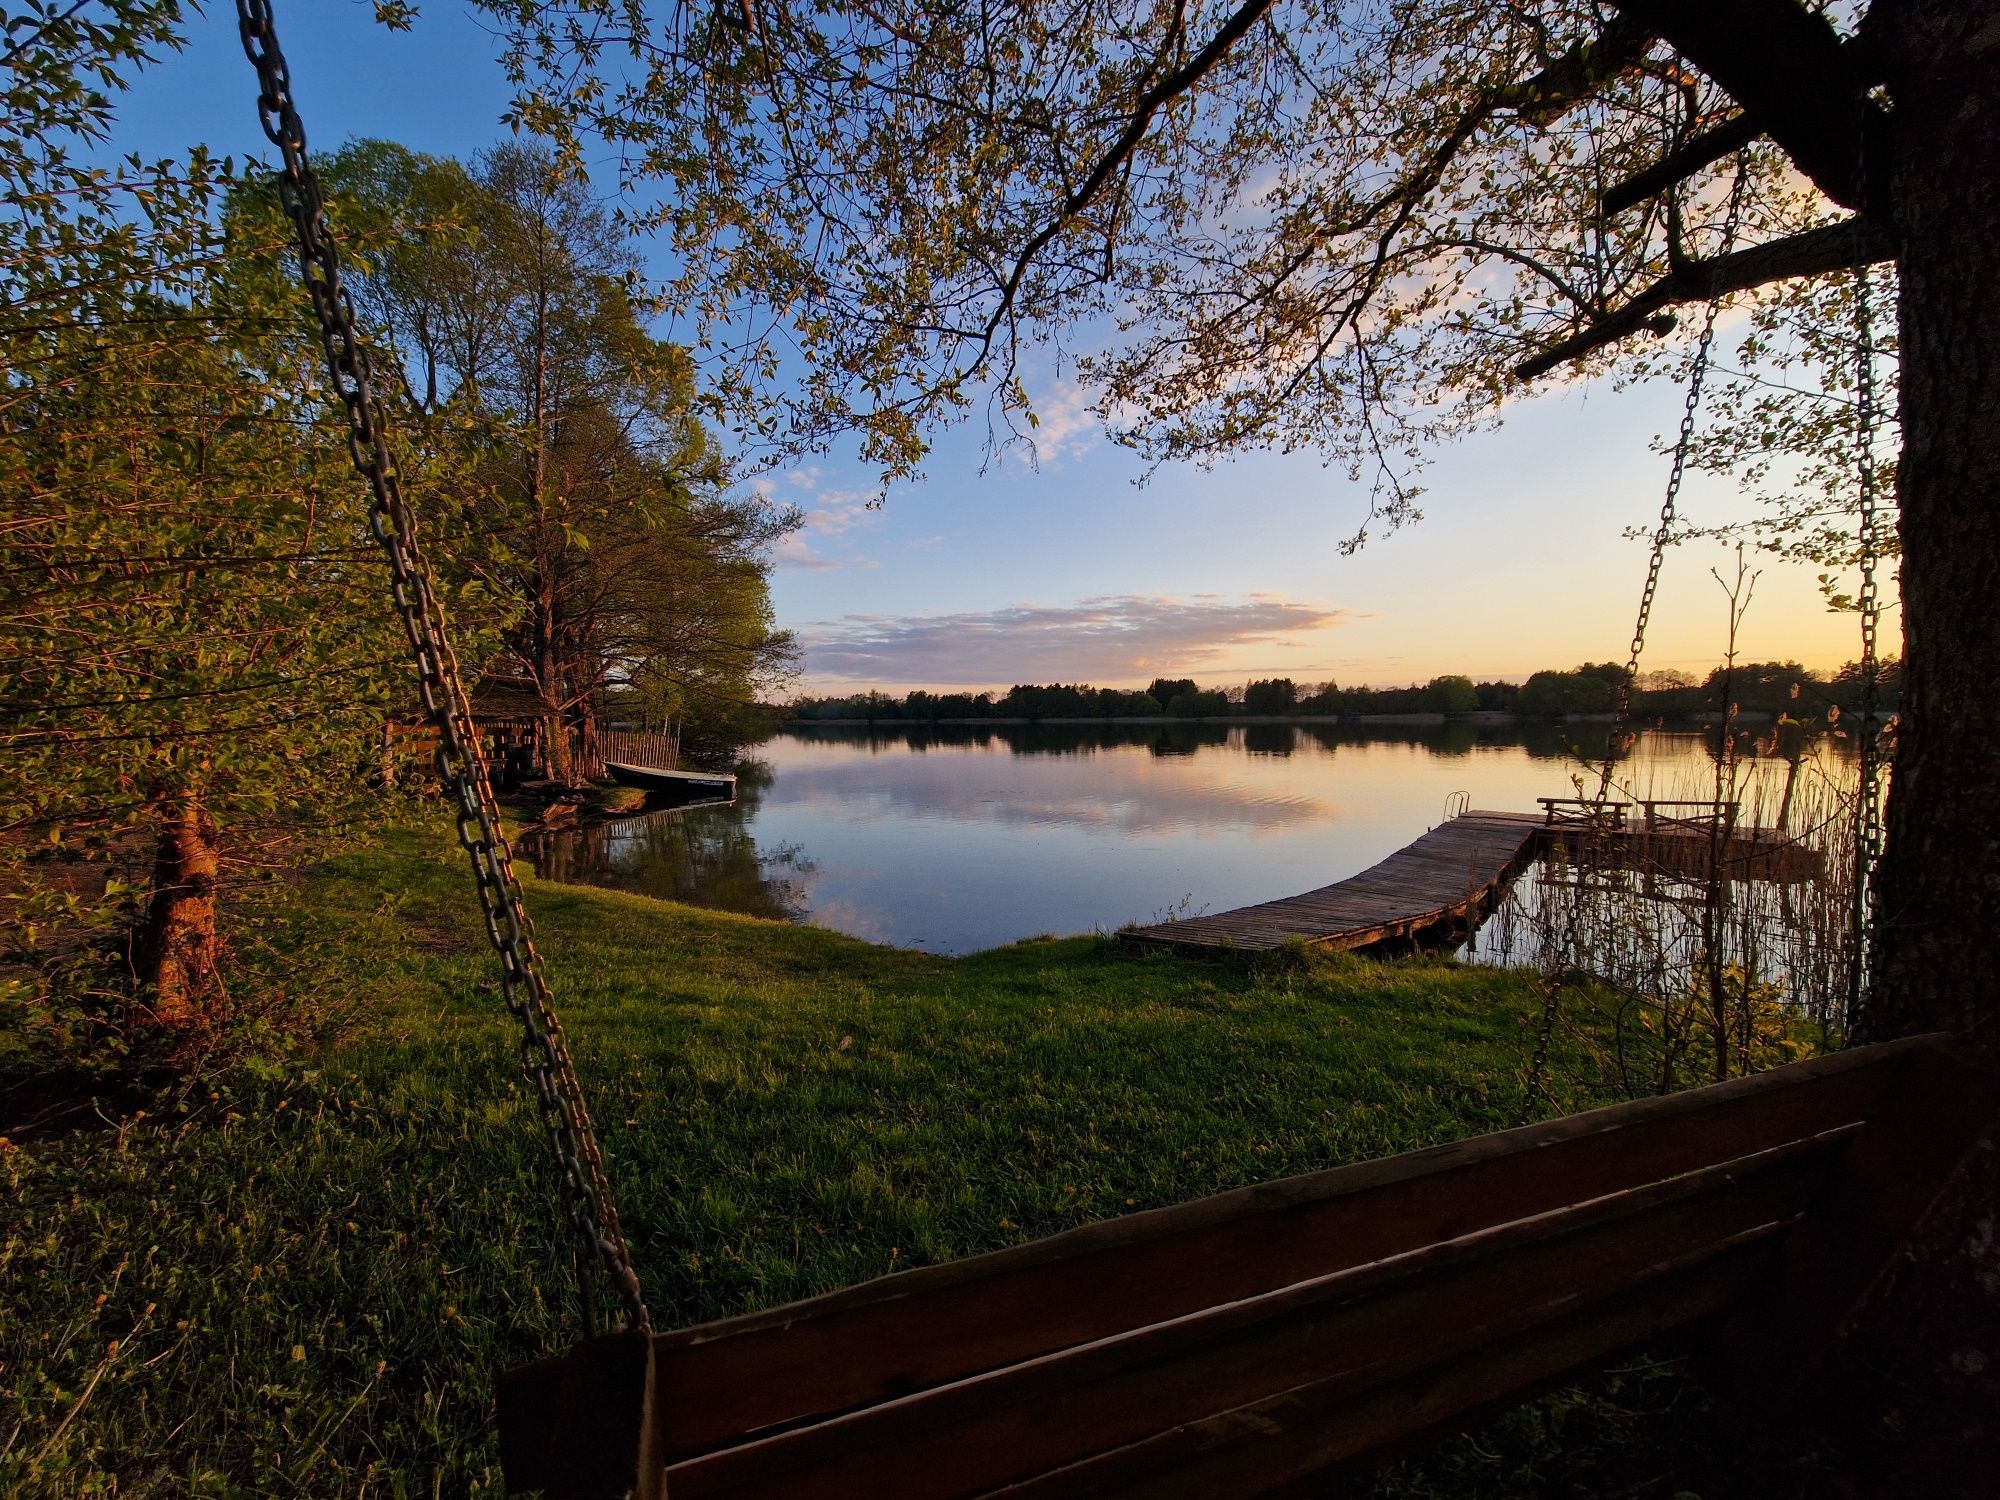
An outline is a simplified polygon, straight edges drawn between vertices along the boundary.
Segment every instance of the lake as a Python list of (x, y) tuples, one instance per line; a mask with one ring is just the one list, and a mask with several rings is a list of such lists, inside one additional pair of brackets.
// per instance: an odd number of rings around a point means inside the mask
[[(1473, 807), (1535, 812), (1537, 796), (1576, 796), (1578, 777), (1597, 784), (1576, 753), (1604, 725), (1392, 726), (1145, 723), (965, 726), (790, 726), (744, 754), (735, 803), (656, 810), (600, 825), (525, 838), (522, 851), (541, 875), (764, 916), (816, 923), (874, 941), (956, 955), (1039, 935), (1098, 931), (1283, 897), (1359, 873), (1443, 820), (1456, 793)], [(1707, 797), (1714, 773), (1701, 731), (1646, 730), (1618, 775), (1638, 796)], [(1748, 781), (1769, 791), (1784, 777), (1782, 761), (1751, 766)]]

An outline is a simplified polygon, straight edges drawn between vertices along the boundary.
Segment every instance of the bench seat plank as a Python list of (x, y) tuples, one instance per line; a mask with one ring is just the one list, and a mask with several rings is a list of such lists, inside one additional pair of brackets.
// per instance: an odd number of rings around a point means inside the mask
[(1944, 1038), (1918, 1038), (1846, 1052), (1739, 1080), (1127, 1216), (1000, 1252), (901, 1274), (786, 1307), (657, 1336), (613, 1335), (509, 1373), (500, 1383), (502, 1460), (510, 1490), (537, 1487), (566, 1500), (623, 1492), (682, 1500), (956, 1500), (956, 1496), (1239, 1495), (1286, 1492), (1324, 1470), (1368, 1460), (1573, 1375), (1598, 1360), (1705, 1320), (1773, 1360), (1809, 1361), (2000, 1107), (1995, 1081), (1953, 1057)]
[(1849, 1052), (1699, 1091), (1606, 1108), (1475, 1139), (1255, 1186), (1168, 1208), (1123, 1216), (1007, 1250), (896, 1274), (803, 1302), (661, 1335), (655, 1346), (663, 1404), (661, 1450), (671, 1462), (740, 1440), (747, 1434), (876, 1402), (1405, 1251), (1590, 1197), (1642, 1185), (1756, 1149), (1866, 1119), (1895, 1080), (1912, 1046), (1896, 1042), (1869, 1058)]
[(1775, 1265), (1777, 1237), (1824, 1191), (1852, 1127), (1743, 1161), (1551, 1212), (1038, 1359), (668, 1468), (668, 1493), (677, 1500), (865, 1500), (890, 1493), (900, 1500), (944, 1500), (985, 1493), (1102, 1452), (1307, 1386), (1332, 1384), (1362, 1394), (1415, 1361), (1427, 1365), (1454, 1340), (1498, 1326), (1525, 1332), (1579, 1304), (1617, 1297), (1667, 1271), (1686, 1271), (1754, 1242)]

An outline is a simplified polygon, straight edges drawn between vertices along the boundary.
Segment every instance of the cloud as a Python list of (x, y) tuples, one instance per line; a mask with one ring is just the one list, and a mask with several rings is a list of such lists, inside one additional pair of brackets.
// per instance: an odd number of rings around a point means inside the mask
[(1345, 609), (1293, 601), (1279, 594), (1255, 594), (1235, 601), (1211, 594), (1190, 600), (1158, 595), (1102, 596), (1060, 606), (1025, 604), (984, 612), (912, 616), (850, 615), (803, 629), (808, 676), (837, 681), (986, 685), (1009, 682), (1108, 681), (1190, 671), (1242, 645), (1283, 643), (1296, 635), (1337, 626), (1353, 616)]
[(778, 569), (825, 571), (848, 567), (868, 567), (876, 565), (860, 558), (830, 556), (814, 544), (877, 523), (882, 513), (870, 505), (871, 492), (855, 489), (813, 490), (818, 478), (814, 470), (810, 482), (801, 482), (797, 472), (789, 477), (808, 491), (802, 510), (803, 520), (801, 529), (788, 535), (773, 549), (772, 559)]
[(853, 489), (835, 489), (814, 494), (804, 510), (804, 524), (806, 530), (825, 536), (837, 535), (861, 525), (872, 524), (880, 518), (882, 511), (870, 505), (871, 493)]
[(1058, 383), (1050, 392), (1034, 400), (1032, 409), (1038, 423), (1027, 431), (1038, 462), (1055, 463), (1084, 452), (1102, 436), (1102, 423), (1091, 407), (1089, 397), (1081, 385), (1064, 380)]
[(847, 566), (844, 561), (814, 553), (802, 532), (794, 532), (785, 536), (773, 547), (771, 555), (774, 567), (781, 570), (814, 571), (832, 571)]

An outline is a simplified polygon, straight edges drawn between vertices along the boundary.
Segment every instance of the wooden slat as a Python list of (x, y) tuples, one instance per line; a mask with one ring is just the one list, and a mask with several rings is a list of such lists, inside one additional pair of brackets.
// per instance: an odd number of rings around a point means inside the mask
[(1619, 1295), (1583, 1303), (1523, 1328), (1517, 1318), (1450, 1337), (1435, 1361), (1414, 1355), (1401, 1375), (1359, 1394), (1338, 1378), (1298, 1388), (990, 1493), (1014, 1500), (1096, 1500), (1127, 1496), (1156, 1500), (1214, 1500), (1223, 1496), (1321, 1496), (1332, 1472), (1409, 1451), (1456, 1431), (1482, 1412), (1515, 1405), (1627, 1350), (1655, 1346), (1669, 1335), (1712, 1317), (1753, 1286), (1769, 1256), (1768, 1239), (1755, 1236), (1686, 1267), (1669, 1266)]
[(1623, 1296), (1669, 1270), (1688, 1271), (1746, 1243), (1774, 1239), (1822, 1192), (1847, 1129), (1643, 1189), (1611, 1195), (1079, 1348), (680, 1465), (668, 1470), (668, 1491), (679, 1500), (789, 1496), (802, 1500), (942, 1500), (978, 1494), (1301, 1388), (1336, 1382), (1356, 1396), (1407, 1370), (1413, 1357), (1437, 1364), (1436, 1351), (1482, 1328), (1525, 1332), (1579, 1305)]
[(1412, 1250), (1866, 1120), (1895, 1088), (1920, 1040), (1848, 1052), (1683, 1095), (1641, 1101), (1418, 1152), (1256, 1186), (1165, 1209), (1126, 1216), (1011, 1249), (887, 1277), (802, 1303), (662, 1335), (657, 1339), (663, 1452), (671, 1462), (767, 1428), (876, 1402)]

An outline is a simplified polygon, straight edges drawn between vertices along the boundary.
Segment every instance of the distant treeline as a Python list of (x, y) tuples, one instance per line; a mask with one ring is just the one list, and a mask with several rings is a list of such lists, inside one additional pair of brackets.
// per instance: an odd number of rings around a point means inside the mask
[[(1288, 678), (1260, 679), (1244, 685), (1203, 688), (1191, 679), (1157, 679), (1144, 691), (1063, 684), (1014, 686), (1003, 695), (914, 691), (903, 698), (879, 692), (793, 701), (790, 716), (808, 721), (1101, 719), (1162, 716), (1180, 718), (1505, 713), (1537, 718), (1610, 713), (1626, 672), (1620, 663), (1586, 663), (1570, 671), (1538, 671), (1523, 682), (1477, 682), (1465, 675), (1447, 675), (1401, 688), (1341, 687), (1336, 683), (1300, 684)], [(1861, 665), (1852, 662), (1831, 674), (1815, 673), (1795, 662), (1758, 662), (1715, 668), (1703, 680), (1677, 671), (1640, 672), (1632, 696), (1632, 713), (1643, 718), (1678, 717), (1736, 709), (1820, 723), (1834, 710), (1851, 714), (1865, 694)], [(1893, 660), (1878, 667), (1877, 697), (1883, 707), (1893, 709), (1901, 688), (1902, 664)]]

